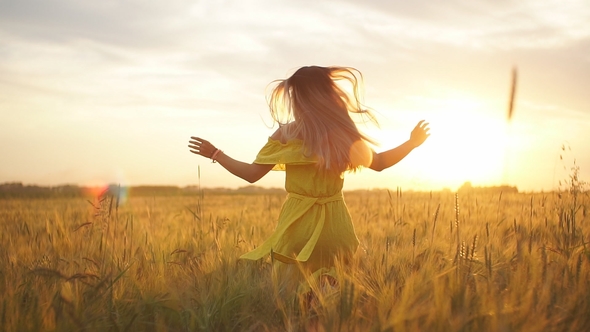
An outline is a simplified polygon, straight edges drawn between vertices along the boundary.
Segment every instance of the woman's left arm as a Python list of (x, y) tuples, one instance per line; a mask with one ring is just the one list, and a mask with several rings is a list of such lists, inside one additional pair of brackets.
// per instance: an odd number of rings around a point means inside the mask
[(373, 155), (373, 159), (369, 168), (377, 171), (381, 171), (396, 164), (404, 158), (414, 149), (422, 144), (430, 136), (428, 124), (422, 119), (416, 126), (411, 133), (409, 140), (393, 149)]

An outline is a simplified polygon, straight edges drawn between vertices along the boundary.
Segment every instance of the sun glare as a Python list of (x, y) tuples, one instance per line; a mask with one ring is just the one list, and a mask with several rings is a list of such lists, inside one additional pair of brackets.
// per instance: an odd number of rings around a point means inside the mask
[(505, 169), (504, 163), (507, 140), (507, 126), (503, 119), (503, 112), (494, 112), (485, 109), (485, 104), (477, 101), (460, 99), (445, 100), (442, 108), (440, 108), (427, 119), (431, 128), (431, 137), (423, 147), (418, 157), (422, 175), (429, 179), (431, 187), (447, 187), (454, 190), (467, 181), (471, 182), (476, 186), (500, 185), (503, 180)]

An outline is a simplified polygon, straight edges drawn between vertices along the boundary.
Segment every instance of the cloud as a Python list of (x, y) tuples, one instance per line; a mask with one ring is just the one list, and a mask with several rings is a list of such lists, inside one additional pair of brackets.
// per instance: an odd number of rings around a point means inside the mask
[(175, 13), (181, 10), (183, 3), (171, 1), (163, 5), (157, 2), (127, 1), (123, 2), (114, 1), (83, 2), (72, 0), (56, 0), (52, 1), (32, 0), (3, 2), (0, 17), (0, 28), (6, 32), (19, 37), (31, 40), (42, 40), (46, 42), (67, 43), (76, 40), (85, 39), (113, 45), (141, 47), (150, 47), (156, 40), (158, 45), (162, 45), (171, 40), (169, 33), (174, 31), (174, 26), (171, 22)]
[[(193, 5), (178, 1), (170, 3), (122, 2), (113, 1), (90, 3), (75, 1), (25, 1), (4, 2), (0, 11), (0, 35), (6, 43), (0, 54), (2, 72), (6, 75), (26, 77), (30, 82), (32, 72), (49, 77), (82, 73), (91, 76), (98, 71), (111, 75), (121, 73), (131, 76), (137, 75), (163, 79), (166, 75), (183, 73), (206, 79), (210, 85), (215, 85), (209, 72), (213, 71), (229, 79), (251, 79), (257, 81), (261, 73), (267, 72), (269, 64), (280, 63), (282, 75), (286, 69), (285, 63), (294, 63), (300, 56), (320, 47), (339, 28), (323, 23), (321, 16), (297, 6), (283, 8), (272, 3), (250, 2), (223, 2), (203, 1)], [(286, 45), (297, 45), (291, 49)], [(262, 82), (270, 81), (265, 77)]]
[[(491, 53), (500, 60), (514, 57), (513, 49), (548, 50), (570, 48), (581, 54), (587, 49), (571, 46), (589, 41), (590, 11), (581, 0), (562, 4), (555, 1), (536, 2), (490, 1), (476, 2), (457, 0), (448, 2), (416, 1), (318, 2), (306, 0), (299, 2), (253, 1), (172, 1), (168, 3), (136, 1), (81, 2), (72, 0), (25, 0), (4, 2), (0, 9), (0, 37), (7, 42), (0, 49), (0, 76), (23, 87), (74, 95), (114, 95), (113, 101), (123, 104), (162, 103), (178, 106), (189, 103), (204, 106), (232, 98), (255, 101), (270, 81), (287, 75), (298, 66), (311, 64), (355, 66), (373, 73), (384, 72), (384, 68), (394, 69), (398, 76), (431, 71), (444, 74), (456, 63), (466, 62), (466, 53), (483, 64), (473, 69), (481, 71)], [(542, 53), (517, 55), (528, 61), (541, 62), (546, 51)]]
[(319, 3), (315, 1), (285, 2), (269, 1), (201, 1), (194, 3), (186, 1), (151, 2), (139, 1), (115, 1), (83, 2), (71, 0), (24, 0), (3, 2), (0, 12), (0, 29), (6, 35), (49, 43), (71, 43), (82, 39), (124, 48), (162, 53), (179, 52), (190, 52), (194, 57), (240, 53), (245, 57), (273, 56), (272, 51), (284, 49), (286, 44), (296, 46), (286, 58), (298, 58), (303, 53), (316, 53), (342, 54), (340, 47), (354, 50), (353, 44), (361, 49), (383, 43), (398, 50), (427, 47), (429, 43), (449, 44), (462, 47), (507, 49), (518, 48), (548, 48), (557, 47), (590, 37), (590, 8), (583, 0), (564, 3), (557, 1), (479, 1), (456, 0), (441, 2), (425, 1), (335, 1)]
[(534, 48), (541, 49), (558, 47), (590, 37), (590, 8), (585, 1), (572, 1), (565, 3), (558, 1), (477, 1), (456, 0), (440, 2), (423, 0), (407, 2), (399, 1), (387, 1), (349, 2), (349, 9), (345, 9), (334, 4), (334, 8), (345, 12), (351, 17), (355, 17), (354, 13), (361, 13), (362, 24), (374, 33), (408, 41), (423, 42), (447, 44), (480, 49), (495, 49)]

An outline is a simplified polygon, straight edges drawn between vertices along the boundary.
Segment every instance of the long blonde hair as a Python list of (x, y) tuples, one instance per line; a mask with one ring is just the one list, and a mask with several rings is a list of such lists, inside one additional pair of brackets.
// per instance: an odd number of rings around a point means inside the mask
[[(360, 132), (350, 114), (357, 114), (363, 116), (376, 123), (375, 118), (370, 111), (362, 106), (360, 99), (359, 86), (362, 81), (362, 75), (357, 69), (346, 67), (329, 67), (309, 66), (300, 68), (288, 79), (275, 81), (276, 85), (272, 91), (268, 100), (271, 114), (273, 118), (280, 126), (289, 125), (285, 127), (282, 133), (285, 139), (302, 139), (306, 155), (315, 155), (318, 159), (318, 166), (327, 170), (339, 171), (354, 170), (361, 166), (369, 166), (370, 162), (358, 160), (359, 150), (364, 159), (371, 150), (367, 147), (365, 142), (375, 144), (374, 140)], [(341, 81), (348, 82), (352, 88), (352, 96), (336, 83)]]

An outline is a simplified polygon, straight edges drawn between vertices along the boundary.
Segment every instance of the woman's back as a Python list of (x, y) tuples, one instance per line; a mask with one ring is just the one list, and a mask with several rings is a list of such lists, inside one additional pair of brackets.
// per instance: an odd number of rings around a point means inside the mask
[(267, 144), (261, 149), (254, 162), (260, 164), (270, 164), (274, 165), (273, 170), (286, 170), (285, 187), (287, 192), (310, 197), (327, 197), (332, 196), (341, 192), (343, 185), (343, 173), (331, 171), (318, 167), (317, 158), (313, 156), (305, 156), (303, 145), (303, 141), (297, 139), (293, 139), (283, 143), (278, 139), (269, 138)]
[(343, 186), (343, 175), (332, 172), (327, 172), (318, 168), (316, 164), (310, 164), (308, 165), (287, 165), (286, 170), (285, 188), (287, 192), (294, 193), (306, 196), (317, 197), (327, 197), (332, 196), (340, 192)]

